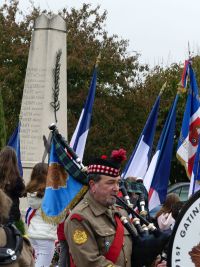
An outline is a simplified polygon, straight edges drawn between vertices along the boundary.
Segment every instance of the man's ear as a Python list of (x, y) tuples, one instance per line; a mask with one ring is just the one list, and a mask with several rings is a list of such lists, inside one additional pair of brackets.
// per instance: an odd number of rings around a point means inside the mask
[(95, 184), (94, 180), (91, 179), (89, 182), (89, 186), (92, 192), (95, 193), (96, 188), (95, 190)]
[(90, 188), (94, 186), (95, 183), (94, 180), (91, 179), (89, 182), (89, 184)]

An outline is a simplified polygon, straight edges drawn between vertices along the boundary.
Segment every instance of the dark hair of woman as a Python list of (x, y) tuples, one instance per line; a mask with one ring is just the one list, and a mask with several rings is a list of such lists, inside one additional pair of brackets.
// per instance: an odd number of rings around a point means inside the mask
[(0, 151), (0, 188), (4, 189), (5, 188), (9, 190), (10, 189), (15, 186), (17, 178), (21, 176), (20, 175), (18, 167), (17, 158), (15, 150), (12, 147), (6, 146)]
[(180, 199), (178, 195), (174, 193), (169, 193), (171, 194), (168, 194), (166, 199), (163, 205), (159, 211), (157, 213), (155, 217), (158, 218), (162, 213), (166, 214), (164, 213), (168, 213), (172, 212), (172, 207), (173, 209), (174, 204), (180, 201)]
[(48, 164), (44, 163), (37, 163), (33, 168), (31, 175), (30, 181), (29, 182), (26, 187), (26, 193), (32, 193), (37, 192), (37, 196), (39, 197), (43, 197), (44, 195), (45, 188), (46, 184), (47, 173), (48, 169)]

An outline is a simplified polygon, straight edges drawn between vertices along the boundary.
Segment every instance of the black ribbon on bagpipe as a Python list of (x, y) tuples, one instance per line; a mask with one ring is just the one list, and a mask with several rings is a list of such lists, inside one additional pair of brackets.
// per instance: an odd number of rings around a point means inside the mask
[(54, 140), (56, 153), (60, 161), (67, 172), (70, 175), (76, 180), (85, 185), (87, 185), (87, 175), (86, 168), (82, 163), (80, 159), (73, 149), (69, 146), (67, 142), (64, 138), (59, 132), (55, 124), (53, 124), (49, 126), (49, 128), (52, 132), (52, 136), (53, 140)]
[[(123, 199), (116, 196), (118, 200), (125, 208), (128, 213), (132, 215), (133, 221), (136, 220), (134, 225), (137, 231), (137, 233), (133, 229), (132, 225), (125, 217), (120, 217), (122, 222), (131, 235), (133, 241), (132, 254), (132, 267), (137, 267), (150, 266), (159, 254), (160, 256), (168, 243), (170, 237), (170, 233), (165, 233), (156, 228), (153, 224), (149, 222), (143, 217), (135, 212), (135, 210), (128, 205), (127, 202), (127, 198), (125, 202)], [(143, 225), (147, 225), (145, 231), (139, 222), (140, 221)]]

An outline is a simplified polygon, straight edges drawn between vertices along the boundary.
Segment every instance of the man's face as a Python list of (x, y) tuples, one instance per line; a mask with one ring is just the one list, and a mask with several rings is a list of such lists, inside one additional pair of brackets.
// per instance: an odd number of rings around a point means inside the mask
[(101, 179), (97, 182), (95, 183), (92, 179), (90, 182), (90, 189), (92, 193), (94, 198), (101, 204), (104, 206), (108, 207), (116, 203), (116, 197), (115, 197), (118, 193), (119, 192), (119, 188), (120, 176), (116, 177), (112, 177), (104, 175), (101, 175)]

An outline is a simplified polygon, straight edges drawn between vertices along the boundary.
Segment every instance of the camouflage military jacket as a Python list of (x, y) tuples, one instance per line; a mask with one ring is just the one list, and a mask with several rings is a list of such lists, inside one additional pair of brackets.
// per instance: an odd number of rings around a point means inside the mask
[[(65, 223), (65, 233), (69, 246), (70, 252), (76, 267), (91, 267), (89, 266), (98, 267), (131, 267), (132, 240), (127, 230), (124, 228), (124, 242), (118, 258), (115, 264), (108, 260), (104, 256), (109, 249), (114, 239), (116, 231), (116, 223), (114, 218), (114, 214), (119, 211), (114, 205), (112, 208), (107, 208), (97, 203), (88, 191), (87, 193), (81, 202), (77, 205), (68, 218)], [(79, 219), (70, 219), (76, 216)], [(126, 212), (120, 209), (120, 213), (124, 212)]]

